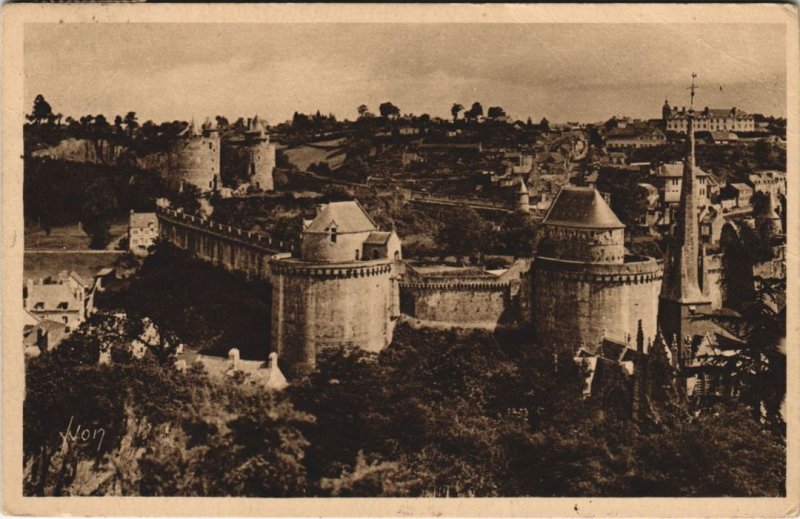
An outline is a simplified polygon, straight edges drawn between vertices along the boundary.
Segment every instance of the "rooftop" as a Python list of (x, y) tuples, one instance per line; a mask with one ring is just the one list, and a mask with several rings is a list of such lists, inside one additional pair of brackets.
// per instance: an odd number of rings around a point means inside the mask
[(354, 201), (332, 202), (322, 206), (316, 216), (304, 231), (308, 233), (327, 233), (333, 226), (339, 234), (346, 233), (353, 233), (377, 231), (377, 226), (358, 202)]
[(152, 224), (153, 226), (157, 225), (157, 220), (156, 213), (138, 213), (132, 212), (130, 216), (130, 224), (129, 224), (131, 228), (147, 228)]
[(568, 186), (562, 187), (544, 219), (544, 224), (578, 228), (596, 229), (600, 228), (613, 229), (620, 229), (626, 227), (617, 217), (597, 190), (593, 188)]

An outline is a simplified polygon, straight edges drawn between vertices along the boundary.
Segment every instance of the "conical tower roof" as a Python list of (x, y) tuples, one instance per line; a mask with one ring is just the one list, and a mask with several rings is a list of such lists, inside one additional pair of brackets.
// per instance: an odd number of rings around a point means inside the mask
[(520, 179), (520, 182), (517, 191), (518, 194), (529, 194), (529, 191), (524, 180), (525, 179)]
[(562, 187), (544, 219), (544, 224), (566, 227), (594, 229), (620, 229), (625, 227), (598, 191), (591, 187), (564, 186)]

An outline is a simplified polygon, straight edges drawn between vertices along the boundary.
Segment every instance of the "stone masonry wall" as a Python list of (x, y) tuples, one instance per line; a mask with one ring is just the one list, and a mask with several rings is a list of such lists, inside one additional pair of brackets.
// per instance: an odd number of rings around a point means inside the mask
[(546, 258), (537, 258), (534, 263), (534, 271), (532, 291), (533, 317), (537, 338), (540, 343), (573, 352), (582, 345), (597, 345), (604, 335), (622, 340), (628, 337), (635, 341), (638, 320), (641, 319), (646, 342), (655, 338), (657, 327), (658, 305), (661, 281), (663, 273), (662, 267), (654, 259), (618, 265), (606, 265), (559, 261)]
[(324, 348), (333, 346), (354, 347), (376, 352), (386, 347), (391, 341), (395, 321), (399, 314), (398, 310), (395, 267), (391, 261), (381, 260), (335, 265), (316, 265), (294, 259), (274, 260), (271, 264), (272, 305), (272, 349), (278, 353), (283, 369), (291, 376), (314, 367), (317, 352)]

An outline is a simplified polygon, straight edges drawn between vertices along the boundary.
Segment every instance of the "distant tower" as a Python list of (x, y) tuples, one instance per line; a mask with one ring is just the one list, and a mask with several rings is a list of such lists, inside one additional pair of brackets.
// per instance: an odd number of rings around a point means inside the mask
[(669, 120), (672, 110), (667, 100), (666, 99), (662, 109), (662, 121), (664, 129), (666, 129), (668, 125)]
[(520, 179), (519, 186), (516, 193), (517, 194), (516, 205), (516, 211), (520, 213), (529, 213), (530, 209), (529, 204), (529, 191), (523, 179)]
[(243, 134), (225, 140), (222, 152), (223, 178), (226, 184), (234, 188), (243, 183), (248, 183), (253, 187), (263, 191), (270, 191), (274, 189), (273, 175), (276, 162), (276, 147), (270, 140), (262, 121), (257, 115), (252, 118), (248, 118), (246, 128)]
[(173, 147), (170, 158), (171, 162), (169, 183), (176, 188), (181, 188), (186, 184), (193, 184), (202, 191), (213, 191), (218, 187), (220, 167), (220, 140), (216, 127), (212, 125), (208, 127), (198, 128), (193, 117), (190, 124)]
[[(659, 304), (659, 319), (663, 332), (669, 337), (677, 337), (679, 351), (685, 359), (685, 339), (690, 333), (691, 322), (697, 315), (707, 313), (711, 310), (711, 300), (708, 294), (707, 279), (704, 267), (704, 251), (700, 246), (698, 207), (698, 196), (699, 186), (695, 178), (695, 153), (694, 112), (691, 106), (687, 114), (687, 132), (688, 136), (683, 170), (681, 194), (674, 235), (669, 246)], [(693, 101), (695, 85), (694, 74), (691, 89)]]

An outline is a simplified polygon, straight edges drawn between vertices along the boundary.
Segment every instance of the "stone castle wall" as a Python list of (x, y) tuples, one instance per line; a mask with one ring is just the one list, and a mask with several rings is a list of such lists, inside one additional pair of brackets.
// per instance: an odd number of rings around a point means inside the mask
[(317, 351), (332, 346), (353, 347), (376, 352), (386, 347), (391, 341), (395, 321), (399, 314), (399, 296), (397, 286), (397, 268), (394, 262), (388, 259), (324, 265), (304, 262), (295, 258), (274, 259), (270, 264), (272, 293), (272, 347), (279, 355), (283, 369), (291, 376), (314, 367)]
[(641, 318), (646, 342), (655, 338), (657, 327), (658, 306), (663, 267), (651, 258), (638, 258), (637, 262), (630, 258), (623, 264), (597, 264), (565, 261), (539, 257), (533, 263), (532, 300), (532, 317), (538, 340), (542, 345), (551, 345), (571, 352), (583, 345), (598, 344), (604, 336), (625, 340), (628, 336), (635, 340), (638, 322)]
[(400, 285), (400, 309), (402, 313), (433, 325), (446, 325), (462, 327), (472, 327), (493, 328), (499, 324), (505, 324), (527, 320), (529, 303), (528, 298), (528, 281), (527, 277), (530, 261), (520, 260), (501, 276), (448, 276), (422, 275), (408, 265)]
[(292, 251), (293, 244), (273, 239), (267, 235), (250, 232), (217, 223), (210, 220), (180, 213), (170, 209), (159, 208), (156, 212), (159, 224), (159, 236), (177, 247), (188, 251), (192, 256), (228, 270), (241, 273), (250, 279), (269, 279), (269, 260), (278, 253)]

